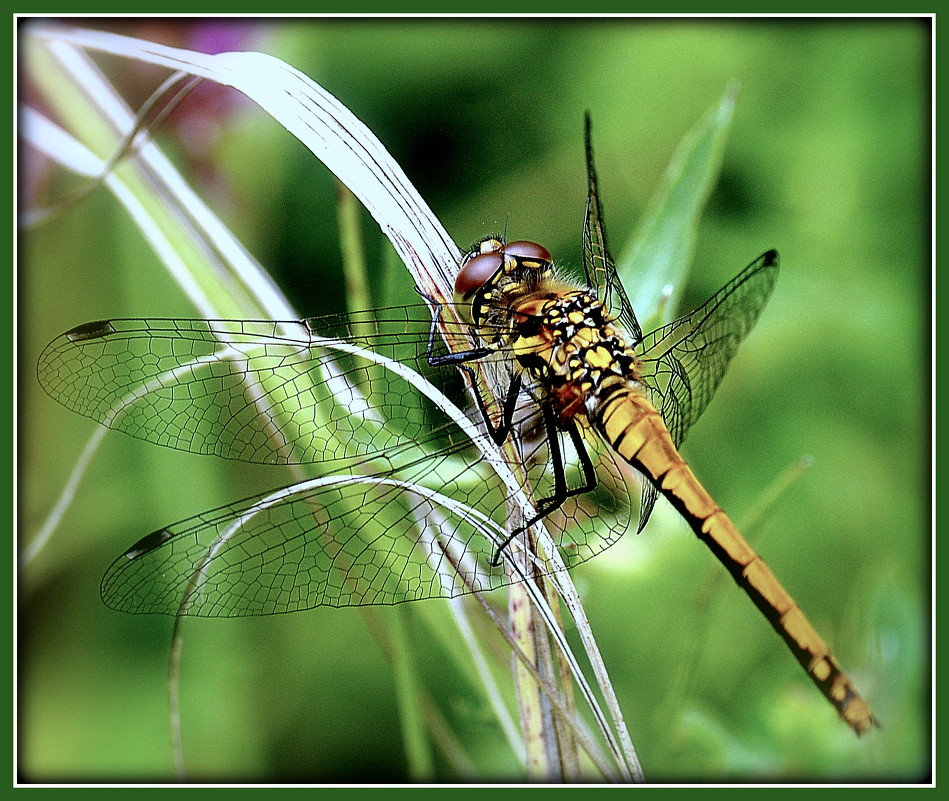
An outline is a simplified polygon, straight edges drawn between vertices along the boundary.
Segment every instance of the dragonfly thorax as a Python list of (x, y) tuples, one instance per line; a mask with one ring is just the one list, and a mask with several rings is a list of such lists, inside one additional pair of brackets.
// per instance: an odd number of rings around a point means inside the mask
[(581, 412), (592, 415), (604, 399), (619, 387), (631, 387), (637, 383), (637, 360), (628, 337), (614, 323), (604, 304), (591, 291), (557, 275), (548, 251), (536, 243), (525, 241), (503, 243), (495, 239), (485, 239), (466, 256), (456, 280), (456, 294), (470, 306), (471, 321), (485, 345), (513, 356), (514, 366), (528, 375), (550, 400), (559, 418), (564, 421)]
[(592, 417), (605, 399), (621, 388), (637, 389), (638, 359), (628, 339), (614, 323), (601, 302), (588, 291), (580, 289), (545, 293), (542, 289), (513, 305), (516, 333), (511, 348), (519, 366), (543, 387), (562, 421), (582, 412)]

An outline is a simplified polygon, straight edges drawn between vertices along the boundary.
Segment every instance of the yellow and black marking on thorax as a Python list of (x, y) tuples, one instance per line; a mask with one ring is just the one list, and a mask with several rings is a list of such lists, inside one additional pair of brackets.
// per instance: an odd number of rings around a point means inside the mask
[(603, 304), (588, 292), (576, 290), (550, 298), (543, 295), (526, 299), (513, 307), (518, 335), (512, 345), (517, 362), (546, 388), (562, 422), (580, 412), (590, 414), (614, 392), (636, 381), (637, 360), (635, 354), (607, 314)]
[(471, 303), (472, 320), (485, 345), (494, 348), (509, 347), (517, 364), (546, 390), (562, 423), (580, 413), (590, 414), (614, 392), (637, 380), (637, 360), (626, 336), (614, 324), (604, 305), (591, 292), (557, 276), (549, 255), (541, 246), (527, 242), (502, 243), (491, 238), (481, 243), (465, 262), (456, 283), (456, 292)]

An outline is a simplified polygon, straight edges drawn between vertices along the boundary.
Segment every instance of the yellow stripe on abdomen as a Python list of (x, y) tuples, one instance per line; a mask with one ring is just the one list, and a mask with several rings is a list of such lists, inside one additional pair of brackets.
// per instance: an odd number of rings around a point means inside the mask
[(591, 419), (619, 455), (643, 473), (684, 517), (698, 538), (708, 546), (781, 636), (814, 683), (856, 733), (863, 734), (877, 724), (870, 708), (841, 669), (829, 649), (790, 595), (701, 484), (678, 452), (660, 415), (646, 397), (631, 389), (621, 388), (608, 395)]

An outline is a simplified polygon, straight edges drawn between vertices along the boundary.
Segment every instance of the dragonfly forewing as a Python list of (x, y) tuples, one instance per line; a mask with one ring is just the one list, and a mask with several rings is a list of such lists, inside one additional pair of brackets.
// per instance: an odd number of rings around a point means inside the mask
[[(643, 337), (638, 346), (639, 363), (638, 377), (669, 431), (677, 448), (681, 445), (688, 431), (710, 402), (727, 369), (730, 360), (759, 317), (771, 294), (778, 276), (779, 261), (777, 252), (772, 250), (760, 256), (699, 308)], [(642, 483), (638, 531), (642, 531), (652, 513), (659, 494), (653, 482)]]
[(585, 120), (585, 146), (588, 183), (588, 192), (582, 237), (582, 258), (587, 286), (595, 290), (606, 308), (632, 338), (630, 345), (636, 345), (642, 337), (641, 327), (617, 272), (607, 245), (592, 146), (590, 117), (587, 113)]
[(379, 360), (416, 362), (432, 319), (421, 304), (374, 318), (374, 333), (358, 338), (351, 335), (352, 328), (365, 325), (367, 315), (338, 316), (291, 322), (207, 320), (121, 319), (82, 326), (58, 337), (43, 351), (38, 366), (39, 381), (47, 392), (68, 408), (116, 430), (166, 447), (253, 463), (270, 464), (345, 463), (402, 447), (409, 450), (435, 436), (423, 392), (379, 365)]

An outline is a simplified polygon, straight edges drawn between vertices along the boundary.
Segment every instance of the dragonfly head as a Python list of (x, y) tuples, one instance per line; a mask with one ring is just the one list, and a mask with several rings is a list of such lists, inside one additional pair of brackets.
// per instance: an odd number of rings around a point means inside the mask
[(497, 284), (506, 276), (513, 276), (517, 280), (526, 280), (532, 274), (538, 275), (552, 269), (552, 257), (548, 250), (539, 244), (528, 241), (517, 241), (506, 243), (494, 238), (488, 238), (483, 240), (464, 257), (455, 281), (455, 290), (458, 300), (472, 302), (478, 294), (483, 295), (485, 290)]

